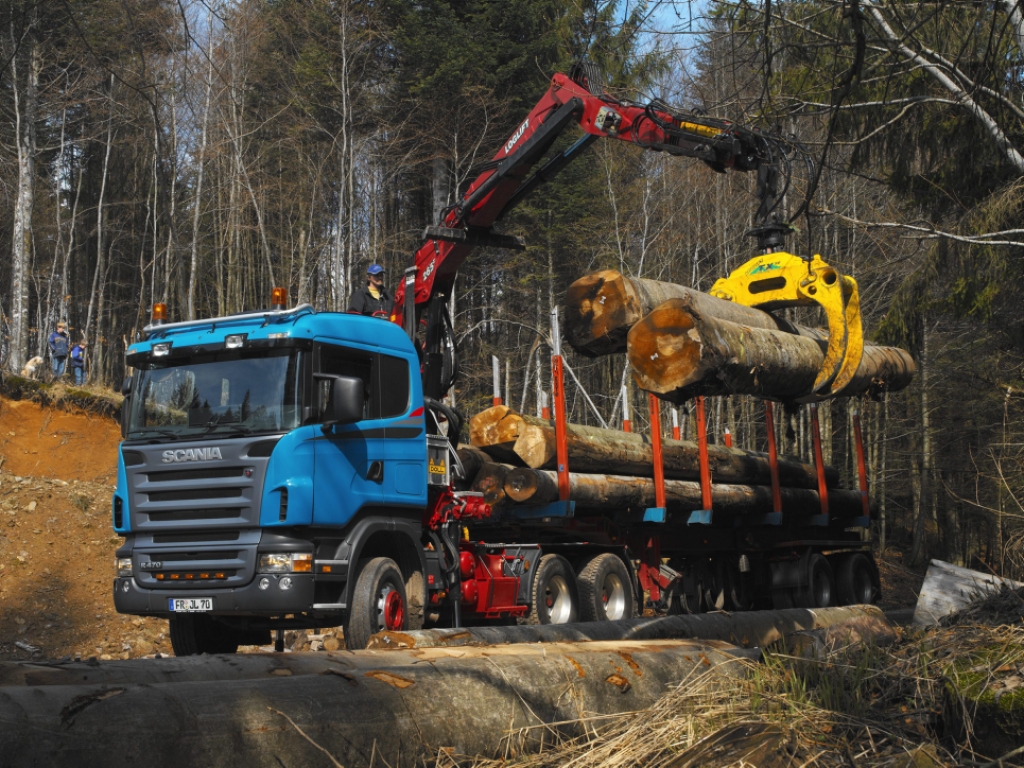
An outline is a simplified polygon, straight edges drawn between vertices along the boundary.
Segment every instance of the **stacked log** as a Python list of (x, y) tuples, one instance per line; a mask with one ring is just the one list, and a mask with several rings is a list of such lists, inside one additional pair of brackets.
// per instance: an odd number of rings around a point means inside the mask
[[(551, 422), (518, 413), (505, 406), (495, 406), (473, 416), (470, 421), (471, 443), (500, 462), (536, 469), (554, 469), (556, 464), (555, 431)], [(649, 436), (571, 424), (566, 426), (570, 469), (578, 472), (648, 477), (653, 477), (653, 451)], [(709, 464), (714, 481), (752, 485), (770, 485), (770, 472), (767, 454), (730, 448), (720, 445), (708, 445)], [(698, 446), (694, 441), (662, 440), (665, 477), (677, 480), (699, 480)], [(814, 466), (792, 458), (779, 458), (780, 483), (785, 486), (810, 489), (818, 488)], [(838, 471), (826, 467), (826, 480), (830, 488), (838, 485)]]
[[(655, 487), (653, 479), (633, 476), (591, 474), (570, 472), (570, 498), (581, 508), (606, 511), (655, 507)], [(728, 484), (715, 482), (712, 486), (712, 501), (714, 510), (726, 515), (767, 514), (773, 511), (772, 488), (764, 485)], [(557, 472), (516, 467), (507, 474), (505, 484), (505, 496), (515, 502), (537, 505), (558, 501)], [(666, 506), (669, 511), (691, 511), (702, 508), (701, 483), (691, 480), (665, 480)], [(828, 493), (830, 514), (838, 518), (847, 519), (861, 515), (861, 497), (858, 491), (831, 489)], [(804, 488), (782, 487), (781, 492), (784, 509), (818, 510), (819, 506), (818, 491)]]
[[(815, 400), (812, 390), (815, 379), (824, 362), (827, 339), (821, 333), (812, 331), (798, 334), (741, 324), (718, 317), (719, 303), (730, 308), (736, 305), (723, 301), (702, 310), (680, 299), (672, 299), (656, 307), (631, 328), (627, 337), (627, 349), (635, 380), (639, 387), (671, 402), (683, 403), (698, 395), (722, 395), (745, 394), (783, 400)], [(900, 349), (866, 345), (861, 362), (852, 380), (835, 398), (900, 390), (910, 385), (916, 367), (909, 354)]]

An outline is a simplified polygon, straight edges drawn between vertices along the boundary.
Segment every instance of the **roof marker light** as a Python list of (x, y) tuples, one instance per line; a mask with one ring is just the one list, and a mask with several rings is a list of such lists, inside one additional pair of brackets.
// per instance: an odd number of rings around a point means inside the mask
[(167, 306), (165, 303), (156, 303), (153, 305), (151, 321), (153, 325), (160, 325), (166, 322), (168, 317)]
[(154, 344), (152, 348), (152, 355), (155, 357), (168, 356), (172, 347), (172, 342), (164, 342), (162, 343)]
[(271, 300), (271, 308), (274, 310), (282, 310), (286, 309), (288, 295), (287, 294), (287, 289), (283, 287), (275, 287), (272, 289)]

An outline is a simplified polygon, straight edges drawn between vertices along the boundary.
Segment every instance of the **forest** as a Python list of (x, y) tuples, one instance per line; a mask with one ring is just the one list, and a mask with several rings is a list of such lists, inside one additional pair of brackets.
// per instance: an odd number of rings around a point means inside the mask
[[(0, 357), (5, 373), (16, 373), (36, 354), (48, 363), (47, 340), (59, 320), (68, 323), (72, 342), (88, 339), (89, 385), (116, 389), (125, 373), (123, 352), (148, 322), (153, 303), (167, 303), (172, 321), (267, 307), (272, 286), (287, 287), (290, 303), (310, 302), (318, 311), (343, 311), (371, 263), (381, 264), (392, 290), (422, 239), (542, 96), (552, 75), (585, 59), (600, 68), (609, 94), (641, 104), (660, 102), (775, 133), (799, 148), (781, 206), (793, 227), (789, 251), (818, 255), (859, 282), (867, 337), (911, 351), (919, 370), (913, 387), (873, 402), (834, 401), (821, 409), (825, 456), (854, 488), (853, 413), (859, 410), (866, 429), (868, 472), (879, 547), (902, 550), (915, 565), (934, 557), (1016, 578), (1024, 576), (1024, 330), (1019, 309), (1024, 294), (1024, 197), (1024, 19), (1017, 1), (905, 3), (886, 0), (627, 2), (620, 0), (179, 0), (5, 0), (0, 5)], [(600, 268), (707, 289), (756, 253), (748, 232), (756, 209), (756, 173), (718, 173), (703, 163), (600, 140), (501, 223), (501, 232), (525, 239), (522, 253), (480, 247), (461, 269), (451, 307), (463, 365), (451, 400), (468, 415), (491, 404), (494, 357), (506, 402), (524, 412), (538, 411), (550, 385), (550, 315), (573, 281)], [(647, 429), (646, 394), (634, 387), (623, 355), (590, 359), (567, 352), (569, 419), (582, 424), (620, 421), (627, 404), (637, 431)], [(764, 412), (750, 397), (715, 399), (709, 428), (718, 442), (727, 428), (740, 448), (765, 449)], [(779, 409), (785, 453), (811, 455), (807, 410)], [(797, 320), (814, 325), (821, 319), (800, 310)], [(686, 432), (694, 425), (683, 407), (678, 414)]]

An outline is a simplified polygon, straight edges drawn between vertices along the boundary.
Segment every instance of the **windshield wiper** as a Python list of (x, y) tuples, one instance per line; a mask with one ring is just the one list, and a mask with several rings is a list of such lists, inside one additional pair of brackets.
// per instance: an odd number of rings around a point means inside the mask
[(203, 434), (208, 434), (220, 428), (226, 429), (245, 435), (253, 434), (254, 430), (236, 423), (226, 422), (228, 423), (222, 423), (214, 421), (208, 423)]
[(170, 430), (157, 428), (146, 428), (144, 429), (129, 431), (127, 437), (130, 439), (136, 437), (141, 437), (148, 433), (153, 433), (175, 439), (182, 437), (181, 433)]

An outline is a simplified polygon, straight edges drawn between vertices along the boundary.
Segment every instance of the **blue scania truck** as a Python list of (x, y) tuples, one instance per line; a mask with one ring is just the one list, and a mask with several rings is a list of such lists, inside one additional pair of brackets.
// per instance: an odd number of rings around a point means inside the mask
[[(113, 529), (126, 540), (116, 553), (115, 602), (118, 612), (168, 618), (175, 654), (233, 652), (241, 644), (264, 644), (287, 628), (343, 626), (347, 648), (362, 648), (376, 631), (513, 620), (543, 623), (632, 617), (646, 594), (661, 606), (690, 611), (713, 605), (745, 609), (759, 603), (825, 605), (840, 602), (868, 602), (877, 594), (877, 573), (861, 534), (867, 519), (807, 529), (805, 509), (785, 516), (790, 523), (756, 531), (731, 525), (669, 528), (626, 509), (613, 516), (572, 517), (572, 500), (527, 514), (527, 520), (492, 521), (480, 494), (470, 490), (456, 450), (462, 417), (443, 403), (458, 377), (457, 349), (448, 310), (458, 268), (475, 247), (522, 248), (517, 240), (491, 231), (500, 217), (600, 137), (618, 138), (652, 150), (702, 159), (716, 169), (757, 170), (776, 165), (763, 136), (705, 116), (671, 114), (660, 105), (637, 106), (602, 94), (588, 68), (554, 78), (550, 89), (454, 206), (431, 228), (396, 291), (394, 312), (388, 319), (314, 310), (309, 304), (289, 309), (283, 289), (275, 289), (270, 309), (209, 319), (168, 323), (166, 307), (156, 304), (152, 323), (127, 351), (118, 475), (112, 503)], [(549, 153), (562, 130), (575, 123), (585, 136), (567, 149)]]

